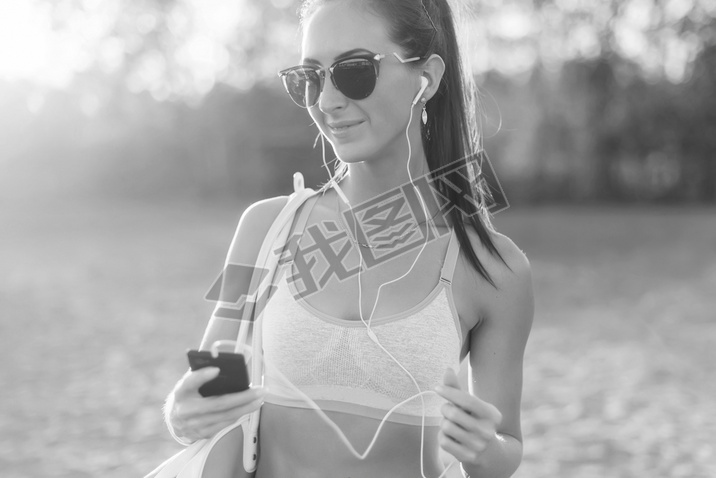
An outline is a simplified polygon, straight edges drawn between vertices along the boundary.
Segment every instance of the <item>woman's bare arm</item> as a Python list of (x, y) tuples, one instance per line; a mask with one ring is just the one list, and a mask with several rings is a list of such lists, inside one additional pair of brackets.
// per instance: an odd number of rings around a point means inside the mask
[[(219, 370), (207, 368), (193, 372), (189, 371), (181, 378), (167, 398), (164, 409), (166, 422), (171, 434), (182, 443), (186, 443), (211, 436), (232, 423), (242, 416), (260, 407), (264, 394), (263, 390), (255, 389), (214, 397), (202, 397), (198, 392), (199, 387), (213, 378)], [(225, 268), (231, 264), (242, 266), (247, 273), (233, 274), (223, 288), (224, 293), (231, 292), (232, 297), (237, 297), (237, 291), (248, 291), (251, 278), (251, 269), (255, 263), (264, 239), (271, 225), (287, 201), (286, 195), (257, 202), (248, 207), (242, 215), (231, 243), (225, 263)], [(214, 310), (205, 331), (200, 348), (206, 350), (217, 340), (236, 340), (240, 322), (236, 313), (231, 318), (223, 317), (216, 313), (221, 309), (230, 310), (237, 306), (227, 300), (220, 300)], [(220, 294), (221, 299), (228, 299)]]
[(534, 303), (531, 267), (527, 258), (511, 240), (504, 236), (497, 235), (496, 245), (512, 271), (502, 267), (493, 277), (500, 290), (492, 289), (486, 315), (470, 334), (470, 359), (469, 363), (470, 393), (495, 406), (501, 415), (501, 420), (496, 429), (496, 440), (492, 440), (475, 463), (463, 463), (463, 469), (474, 478), (510, 477), (521, 463), (522, 451), (522, 438), (520, 418), (524, 352), (533, 321)]
[[(228, 293), (233, 298), (238, 298), (238, 292), (244, 293), (248, 292), (252, 272), (265, 237), (274, 220), (288, 200), (286, 196), (279, 196), (254, 203), (245, 210), (240, 219), (225, 261), (223, 275), (224, 281), (220, 298), (229, 299), (223, 295)], [(236, 307), (236, 303), (219, 300), (206, 327), (199, 349), (207, 350), (215, 340), (232, 340), (236, 338), (238, 332), (240, 321), (236, 319), (235, 314), (217, 314), (218, 309), (232, 310)], [(233, 273), (226, 270), (233, 266)], [(232, 319), (225, 317), (227, 315), (233, 315)]]
[[(523, 253), (505, 236), (496, 233), (495, 244), (509, 268), (489, 254), (483, 254), (491, 259), (484, 263), (498, 290), (489, 285), (474, 272), (476, 291), (467, 286), (461, 288), (471, 302), (470, 311), (474, 325), (469, 334), (470, 357), (469, 366), (470, 383), (467, 390), (462, 389), (454, 371), (447, 369), (442, 385), (435, 390), (448, 401), (442, 408), (443, 418), (438, 438), (441, 448), (458, 459), (466, 473), (474, 478), (505, 478), (512, 475), (521, 462), (522, 446), (520, 419), (523, 356), (533, 317), (533, 297), (530, 265)], [(476, 250), (484, 251), (476, 237), (473, 242)]]

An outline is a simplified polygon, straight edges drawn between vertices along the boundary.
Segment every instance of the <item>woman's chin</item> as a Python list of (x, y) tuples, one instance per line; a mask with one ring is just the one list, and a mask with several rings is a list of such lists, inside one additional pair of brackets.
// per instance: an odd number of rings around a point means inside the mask
[(358, 163), (366, 161), (370, 157), (365, 153), (367, 152), (354, 148), (347, 147), (343, 146), (336, 148), (334, 145), (334, 151), (336, 155), (342, 162), (351, 164), (354, 163)]

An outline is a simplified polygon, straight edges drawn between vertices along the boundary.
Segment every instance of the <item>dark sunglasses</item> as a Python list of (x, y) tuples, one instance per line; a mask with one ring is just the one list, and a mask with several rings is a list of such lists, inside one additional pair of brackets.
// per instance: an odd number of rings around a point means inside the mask
[[(335, 62), (327, 69), (330, 74), (332, 82), (336, 89), (348, 98), (355, 100), (366, 99), (374, 90), (379, 73), (380, 62), (386, 55), (372, 53), (349, 57)], [(313, 65), (299, 65), (280, 71), (278, 74), (281, 79), (287, 92), (293, 101), (300, 107), (307, 108), (316, 105), (324, 86), (326, 70)], [(404, 60), (395, 52), (396, 57), (402, 63), (419, 60), (418, 56)]]

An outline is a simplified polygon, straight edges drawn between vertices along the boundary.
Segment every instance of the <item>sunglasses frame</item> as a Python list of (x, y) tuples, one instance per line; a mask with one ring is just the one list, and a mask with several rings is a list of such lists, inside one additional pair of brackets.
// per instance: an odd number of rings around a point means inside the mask
[[(352, 56), (338, 60), (327, 68), (319, 68), (315, 65), (308, 65), (302, 64), (279, 71), (278, 75), (282, 80), (285, 89), (294, 103), (303, 108), (309, 108), (315, 106), (318, 102), (322, 93), (325, 84), (326, 70), (330, 73), (331, 80), (335, 88), (348, 98), (355, 100), (364, 99), (371, 95), (375, 87), (363, 98), (351, 98), (346, 95), (337, 84), (334, 74), (334, 69), (343, 62), (360, 59), (370, 61), (374, 68), (376, 83), (379, 76), (380, 66), (380, 61), (387, 55), (378, 53), (366, 53)], [(319, 89), (315, 101), (311, 104), (301, 104), (295, 100), (291, 94), (287, 81), (288, 74), (299, 69), (315, 71), (318, 75), (319, 79)], [(415, 57), (404, 59), (396, 52), (392, 54), (403, 64), (422, 59), (419, 57)]]

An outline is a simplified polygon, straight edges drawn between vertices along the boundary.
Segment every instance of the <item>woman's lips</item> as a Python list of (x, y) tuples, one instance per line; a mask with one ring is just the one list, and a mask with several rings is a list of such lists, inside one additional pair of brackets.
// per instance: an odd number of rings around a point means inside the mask
[(344, 136), (350, 132), (356, 127), (362, 124), (364, 121), (339, 121), (341, 122), (326, 123), (331, 132), (335, 136)]

